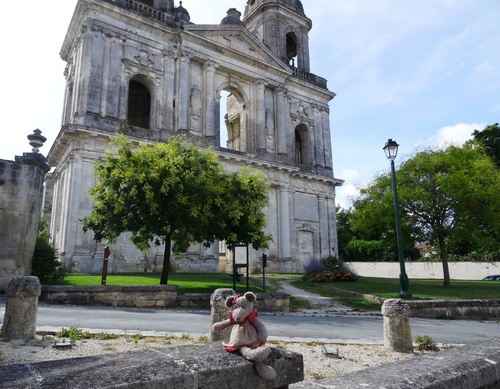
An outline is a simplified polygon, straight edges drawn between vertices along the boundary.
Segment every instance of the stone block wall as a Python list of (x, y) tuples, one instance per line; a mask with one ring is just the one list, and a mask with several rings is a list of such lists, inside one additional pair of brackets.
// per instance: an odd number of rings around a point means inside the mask
[(50, 168), (42, 155), (37, 153), (26, 153), (21, 157), (16, 157), (16, 161), (0, 160), (0, 289), (0, 293), (5, 291), (11, 278), (15, 276), (31, 275), (31, 261), (34, 250), (39, 219), (41, 215), (43, 192), (44, 177)]
[[(178, 294), (179, 287), (175, 285), (120, 286), (46, 286), (42, 286), (41, 300), (49, 303), (64, 304), (89, 305), (147, 308), (176, 308), (210, 310), (210, 294)], [(263, 312), (280, 312), (285, 313), (289, 312), (289, 295), (281, 292), (274, 293), (257, 293), (257, 300), (253, 306)]]

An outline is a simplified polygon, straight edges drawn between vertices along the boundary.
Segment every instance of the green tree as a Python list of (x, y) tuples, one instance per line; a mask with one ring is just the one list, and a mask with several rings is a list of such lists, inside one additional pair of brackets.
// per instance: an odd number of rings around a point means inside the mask
[[(396, 171), (405, 257), (411, 256), (416, 242), (427, 241), (436, 246), (443, 265), (444, 286), (450, 286), (450, 276), (448, 264), (449, 249), (462, 250), (463, 255), (475, 250), (491, 251), (498, 250), (500, 233), (500, 172), (481, 147), (470, 143), (462, 147), (450, 146), (445, 149), (428, 149), (421, 151), (402, 163)], [(349, 249), (378, 252), (377, 246), (382, 242), (395, 253), (397, 249), (394, 218), (391, 178), (390, 173), (377, 176), (372, 183), (361, 189), (359, 198), (353, 202), (354, 209), (349, 219), (352, 230), (356, 238), (350, 242)]]
[(151, 244), (157, 245), (165, 244), (164, 261), (160, 284), (167, 284), (170, 264), (170, 252), (184, 253), (192, 243), (201, 242), (207, 247), (217, 239), (226, 241), (228, 246), (241, 243), (251, 244), (254, 249), (265, 248), (271, 238), (263, 232), (266, 223), (262, 208), (267, 205), (267, 186), (262, 176), (247, 169), (233, 174), (226, 174), (218, 163), (214, 151), (202, 149), (179, 137), (172, 137), (168, 143), (140, 144), (134, 149), (134, 145), (123, 136), (118, 136), (114, 143), (117, 152), (108, 152), (105, 160), (95, 165), (95, 173), (98, 183), (89, 190), (95, 202), (92, 213), (83, 219), (83, 231), (93, 230), (97, 241), (106, 240), (113, 244), (122, 232), (131, 232), (131, 241), (141, 250), (147, 251)]
[(444, 287), (451, 286), (448, 264), (448, 252), (447, 243), (451, 240), (462, 239), (466, 236), (469, 241), (476, 241), (482, 244), (491, 244), (491, 240), (498, 240), (500, 229), (500, 199), (498, 195), (500, 188), (500, 173), (495, 167), (491, 160), (482, 150), (468, 144), (462, 147), (452, 146), (437, 150), (428, 149), (420, 152), (403, 163), (397, 173), (399, 200), (407, 222), (417, 227), (424, 238), (438, 245), (439, 253), (443, 265)]
[(347, 209), (343, 209), (337, 206), (336, 211), (337, 231), (337, 235), (339, 251), (338, 255), (342, 258), (346, 259), (346, 253), (345, 249), (350, 241), (355, 237), (352, 231), (350, 224), (349, 218), (352, 213), (352, 208)]
[(476, 130), (472, 133), (473, 139), (484, 147), (486, 154), (492, 159), (498, 169), (500, 166), (500, 127), (498, 123), (495, 124), (487, 126), (484, 130), (480, 131)]
[(62, 282), (66, 274), (64, 270), (62, 269), (58, 260), (59, 255), (55, 246), (50, 243), (50, 237), (45, 219), (41, 218), (38, 225), (38, 231), (37, 233), (35, 247), (32, 259), (32, 275), (37, 276), (42, 284), (56, 284)]
[[(391, 176), (389, 172), (378, 176), (368, 185), (360, 189), (360, 196), (353, 203), (353, 210), (348, 218), (355, 238), (350, 241), (346, 249), (352, 257), (358, 255), (359, 259), (384, 261), (391, 260), (398, 261), (398, 251), (396, 235), (392, 186)], [(402, 217), (401, 223), (402, 235), (405, 257), (414, 256), (412, 249), (417, 241), (418, 231)]]

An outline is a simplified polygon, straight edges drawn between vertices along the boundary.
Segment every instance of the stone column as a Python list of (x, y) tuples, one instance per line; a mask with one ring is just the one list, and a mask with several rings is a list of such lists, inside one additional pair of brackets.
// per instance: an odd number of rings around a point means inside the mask
[(323, 131), (323, 125), (322, 114), (318, 105), (313, 105), (314, 118), (315, 148), (316, 162), (316, 166), (320, 168), (324, 168), (325, 164), (324, 136)]
[(284, 86), (279, 86), (276, 91), (277, 107), (276, 114), (278, 119), (277, 122), (277, 144), (278, 154), (283, 155), (287, 155), (287, 139), (286, 116), (285, 118), (286, 113), (285, 90)]
[(210, 331), (210, 335), (211, 341), (219, 341), (223, 339), (224, 333), (223, 331), (213, 331), (212, 328), (213, 324), (217, 323), (224, 320), (228, 318), (228, 311), (229, 309), (225, 306), (225, 302), (228, 297), (236, 295), (235, 290), (228, 288), (221, 288), (215, 290), (210, 299), (211, 311)]
[(179, 108), (178, 131), (188, 131), (189, 127), (188, 125), (189, 111), (189, 97), (190, 93), (189, 86), (189, 71), (190, 61), (189, 56), (185, 55), (180, 58), (179, 81)]
[(7, 301), (5, 315), (1, 331), (1, 337), (10, 340), (21, 340), (26, 341), (35, 338), (36, 334), (38, 299), (41, 293), (41, 286), (38, 277), (27, 276), (27, 277), (17, 276), (19, 277), (13, 277), (8, 286), (7, 293)]
[(280, 225), (279, 232), (279, 247), (280, 259), (291, 259), (290, 240), (290, 220), (289, 199), (289, 195), (288, 188), (282, 187), (279, 190), (279, 221)]
[(396, 352), (411, 353), (413, 352), (412, 336), (409, 321), (410, 308), (403, 299), (386, 299), (383, 304), (382, 309), (384, 328), (384, 347)]
[(216, 97), (215, 74), (218, 64), (212, 61), (206, 61), (204, 65), (205, 75), (205, 127), (205, 135), (210, 145), (214, 145), (215, 135), (216, 122), (219, 118), (215, 118), (216, 108)]
[(267, 81), (263, 79), (258, 79), (256, 87), (256, 121), (255, 128), (256, 132), (257, 150), (262, 152), (267, 149), (266, 140), (265, 117), (265, 88)]
[(323, 146), (324, 154), (323, 152), (324, 160), (324, 165), (325, 169), (334, 171), (333, 170), (332, 148), (331, 139), (330, 127), (329, 114), (329, 108), (324, 106), (321, 111), (323, 136)]

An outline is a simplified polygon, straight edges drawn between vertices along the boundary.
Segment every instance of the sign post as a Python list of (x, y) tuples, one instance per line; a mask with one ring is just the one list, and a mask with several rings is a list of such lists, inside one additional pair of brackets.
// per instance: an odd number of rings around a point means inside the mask
[(267, 256), (264, 252), (262, 255), (263, 268), (262, 273), (263, 271), (263, 292), (267, 291), (266, 290), (265, 275), (265, 270), (267, 266)]
[(106, 246), (104, 250), (104, 255), (102, 271), (102, 276), (101, 285), (106, 285), (107, 272), (108, 264), (108, 258), (110, 254), (110, 251), (109, 246)]
[(237, 291), (236, 290), (236, 282), (239, 278), (240, 274), (238, 273), (238, 269), (242, 268), (246, 268), (246, 291), (250, 290), (249, 289), (249, 284), (248, 269), (249, 265), (248, 260), (248, 245), (237, 245), (233, 247), (233, 290)]

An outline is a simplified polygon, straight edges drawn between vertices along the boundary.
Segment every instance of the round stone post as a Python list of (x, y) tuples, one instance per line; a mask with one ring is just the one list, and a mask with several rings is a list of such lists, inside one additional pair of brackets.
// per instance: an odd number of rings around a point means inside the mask
[(386, 299), (383, 304), (382, 309), (384, 329), (384, 347), (391, 349), (393, 351), (407, 353), (413, 352), (413, 346), (411, 330), (409, 320), (410, 308), (403, 299)]
[(224, 320), (228, 318), (228, 309), (225, 305), (225, 302), (228, 297), (236, 295), (235, 290), (228, 288), (220, 288), (215, 290), (210, 299), (211, 311), (210, 333), (210, 337), (212, 341), (217, 341), (222, 340), (223, 336), (223, 331), (212, 331), (212, 325), (216, 323)]
[(28, 276), (19, 276), (12, 278), (8, 285), (7, 292), (7, 300), (5, 314), (1, 332), (2, 338), (9, 340), (22, 340), (26, 341), (35, 338), (36, 334), (38, 299), (41, 293), (41, 286), (38, 277)]

